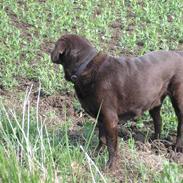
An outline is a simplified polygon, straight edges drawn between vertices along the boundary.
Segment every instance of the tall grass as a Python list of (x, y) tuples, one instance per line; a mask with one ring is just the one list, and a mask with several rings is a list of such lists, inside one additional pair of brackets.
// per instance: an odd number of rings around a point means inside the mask
[[(5, 106), (1, 103), (0, 118), (0, 164), (0, 182), (78, 182), (78, 180), (85, 183), (84, 179), (96, 181), (101, 179), (102, 182), (106, 182), (97, 166), (93, 162), (87, 153), (84, 149), (88, 149), (89, 142), (87, 138), (86, 146), (82, 147), (83, 152), (82, 153), (79, 145), (71, 145), (68, 134), (69, 123), (65, 123), (56, 130), (48, 130), (43, 118), (39, 114), (39, 106), (40, 96), (38, 93), (36, 111), (31, 108), (30, 97), (32, 85), (26, 92), (22, 108), (22, 114), (17, 114), (16, 110)], [(93, 128), (89, 136), (90, 142), (93, 135)], [(85, 161), (85, 157), (87, 159), (89, 164)], [(88, 171), (88, 164), (90, 169)]]

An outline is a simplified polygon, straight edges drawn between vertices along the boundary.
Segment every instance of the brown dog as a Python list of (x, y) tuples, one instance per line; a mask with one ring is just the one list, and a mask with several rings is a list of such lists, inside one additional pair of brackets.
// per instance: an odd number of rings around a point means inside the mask
[(160, 109), (163, 101), (166, 96), (170, 97), (178, 119), (177, 139), (175, 145), (177, 151), (183, 151), (183, 65), (183, 52), (169, 51), (157, 51), (146, 54), (144, 56), (132, 58), (125, 57), (117, 58), (99, 52), (85, 39), (76, 35), (63, 35), (57, 42), (51, 56), (53, 63), (60, 64), (63, 66), (66, 80), (73, 82), (79, 100), (82, 106), (91, 116), (96, 117), (100, 107), (101, 106), (98, 122), (99, 130), (99, 144), (97, 150), (99, 151), (104, 143), (107, 145), (109, 154), (108, 166), (112, 167), (117, 154), (117, 139), (118, 135), (117, 124), (120, 119), (129, 119), (141, 115), (144, 111), (148, 110), (154, 122), (155, 134), (155, 138), (160, 138), (161, 124)]

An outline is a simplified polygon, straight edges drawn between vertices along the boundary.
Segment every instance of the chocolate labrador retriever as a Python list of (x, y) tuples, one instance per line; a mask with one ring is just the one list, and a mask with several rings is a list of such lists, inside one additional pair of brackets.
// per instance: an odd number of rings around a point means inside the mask
[(177, 137), (175, 145), (176, 151), (183, 151), (183, 67), (183, 52), (173, 51), (156, 51), (146, 54), (143, 56), (132, 58), (124, 57), (116, 58), (97, 51), (88, 40), (76, 35), (64, 35), (56, 42), (55, 47), (51, 54), (52, 62), (63, 66), (66, 80), (73, 82), (76, 93), (82, 106), (91, 116), (96, 117), (100, 108), (100, 113), (98, 118), (99, 134), (99, 144), (97, 148), (98, 152), (102, 148), (103, 144), (107, 144), (109, 155), (108, 166), (111, 167), (114, 165), (117, 154), (118, 121), (122, 119), (128, 119), (136, 117), (140, 115), (145, 111), (148, 110), (154, 122), (155, 133), (154, 138), (159, 138), (161, 130), (161, 120), (160, 111), (162, 103), (165, 97), (169, 96), (176, 113), (178, 120)]

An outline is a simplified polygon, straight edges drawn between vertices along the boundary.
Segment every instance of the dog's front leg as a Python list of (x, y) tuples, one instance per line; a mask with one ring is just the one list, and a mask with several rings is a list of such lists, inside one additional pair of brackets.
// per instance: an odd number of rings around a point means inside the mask
[(98, 153), (102, 152), (104, 145), (106, 145), (106, 134), (104, 125), (101, 120), (98, 121), (99, 135), (99, 143), (95, 151), (95, 154), (100, 154)]
[(115, 160), (117, 156), (117, 149), (118, 127), (117, 129), (118, 122), (118, 118), (117, 113), (111, 110), (107, 109), (108, 110), (102, 110), (102, 117), (103, 115), (102, 121), (105, 132), (106, 138), (106, 142), (108, 150), (109, 155), (109, 159), (107, 163), (107, 165), (110, 169), (111, 168), (115, 165)]

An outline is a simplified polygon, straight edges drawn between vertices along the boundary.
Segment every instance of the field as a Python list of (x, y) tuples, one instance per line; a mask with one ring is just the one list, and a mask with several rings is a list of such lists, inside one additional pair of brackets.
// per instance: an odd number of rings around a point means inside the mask
[(62, 67), (51, 63), (50, 54), (56, 40), (65, 33), (75, 33), (86, 37), (100, 50), (115, 56), (125, 55), (129, 56), (140, 55), (152, 50), (183, 50), (183, 0), (112, 0), (108, 1), (102, 0), (98, 1), (88, 0), (64, 0), (60, 1), (42, 0), (30, 1), (20, 0), (3, 0), (0, 4), (0, 15), (1, 19), (0, 26), (0, 182), (21, 182), (25, 183), (32, 182), (122, 182), (138, 182), (179, 183), (183, 182), (183, 154), (173, 152), (170, 145), (175, 141), (177, 124), (177, 120), (168, 98), (164, 103), (162, 111), (163, 124), (162, 141), (148, 142), (148, 137), (153, 133), (153, 124), (147, 112), (136, 121), (129, 121), (120, 127), (119, 147), (119, 160), (116, 170), (111, 172), (104, 167), (108, 157), (107, 150), (98, 157), (93, 154), (98, 141), (97, 137), (96, 120), (88, 116), (81, 107), (75, 95), (72, 85), (64, 80)]

